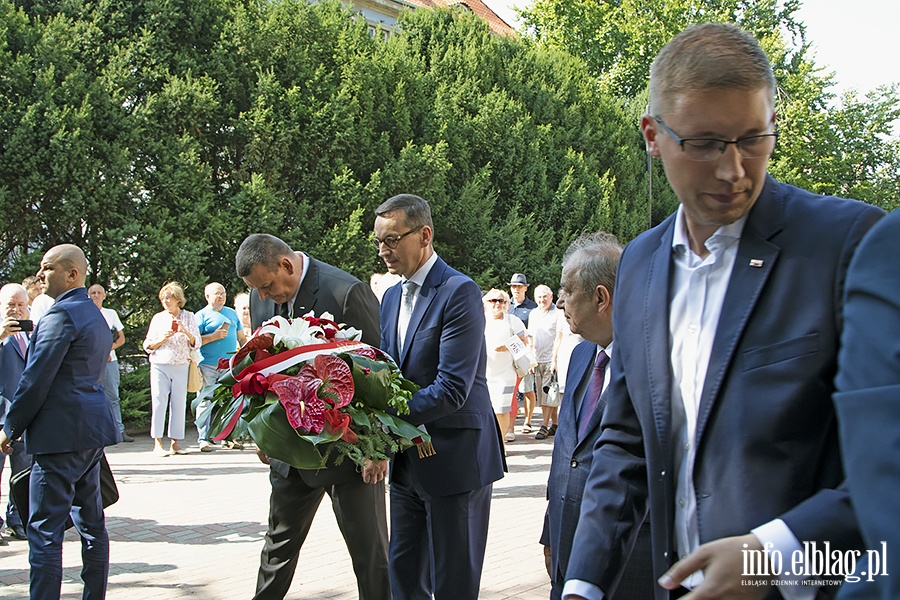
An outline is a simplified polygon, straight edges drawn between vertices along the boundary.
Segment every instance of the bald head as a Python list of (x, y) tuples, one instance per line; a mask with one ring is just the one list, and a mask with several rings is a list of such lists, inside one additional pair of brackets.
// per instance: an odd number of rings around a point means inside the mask
[(221, 311), (225, 304), (226, 298), (226, 291), (223, 285), (217, 282), (211, 282), (205, 286), (204, 294), (210, 308), (211, 308), (217, 312)]
[(88, 295), (92, 300), (99, 308), (103, 308), (102, 304), (106, 297), (106, 292), (102, 285), (98, 284), (94, 284), (88, 288)]
[(63, 244), (51, 248), (44, 257), (53, 256), (55, 260), (67, 269), (76, 269), (80, 276), (80, 280), (83, 286), (85, 278), (87, 267), (86, 257), (81, 249), (77, 246), (70, 244)]
[(70, 244), (63, 244), (51, 248), (44, 256), (37, 276), (43, 281), (44, 293), (55, 298), (67, 291), (79, 287), (84, 287), (86, 277), (87, 263), (83, 251), (77, 246)]

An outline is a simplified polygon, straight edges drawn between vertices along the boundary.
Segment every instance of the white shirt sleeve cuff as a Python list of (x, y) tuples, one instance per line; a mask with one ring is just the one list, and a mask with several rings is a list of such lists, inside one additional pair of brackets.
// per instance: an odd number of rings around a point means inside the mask
[(586, 598), (588, 600), (604, 600), (605, 596), (598, 586), (582, 580), (566, 580), (562, 594), (562, 600), (570, 600), (574, 597)]
[(794, 574), (794, 556), (803, 556), (802, 546), (791, 530), (781, 519), (775, 519), (751, 531), (769, 555), (781, 557), (781, 573), (778, 577), (778, 590), (785, 600), (814, 600), (819, 587), (802, 585), (806, 577), (801, 574), (809, 571), (804, 557), (800, 564), (804, 565), (799, 574)]

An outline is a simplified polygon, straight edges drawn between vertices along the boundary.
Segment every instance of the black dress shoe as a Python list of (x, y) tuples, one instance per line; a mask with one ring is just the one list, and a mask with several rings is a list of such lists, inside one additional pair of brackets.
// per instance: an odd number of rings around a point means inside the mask
[(122, 441), (127, 443), (134, 442), (134, 438), (123, 432), (121, 435), (122, 435)]
[(9, 527), (8, 531), (10, 535), (14, 539), (23, 541), (27, 540), (27, 536), (23, 526), (21, 525), (13, 525)]

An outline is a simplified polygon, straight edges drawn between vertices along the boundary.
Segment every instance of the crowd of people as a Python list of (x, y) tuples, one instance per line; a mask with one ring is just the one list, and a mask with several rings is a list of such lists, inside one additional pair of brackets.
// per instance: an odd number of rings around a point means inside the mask
[[(372, 242), (389, 273), (365, 283), (265, 233), (245, 238), (235, 257), (236, 274), (251, 290), (230, 310), (222, 284), (206, 285), (206, 306), (196, 314), (186, 311), (183, 288), (171, 281), (158, 292), (163, 309), (153, 317), (143, 347), (150, 355), (154, 452), (167, 456), (182, 453), (190, 361), (195, 351), (206, 383), (218, 378), (218, 359), (233, 352), (254, 328), (276, 315), (290, 318), (327, 311), (395, 359), (405, 377), (418, 385), (404, 418), (430, 435), (435, 453), (405, 451), (357, 469), (350, 461), (309, 472), (259, 454), (270, 469), (270, 511), (254, 599), (284, 599), (318, 506), (327, 493), (351, 557), (361, 599), (478, 599), (494, 482), (505, 476), (504, 444), (515, 442), (519, 395), (524, 418), (520, 433), (554, 441), (542, 534), (552, 599), (747, 598), (896, 597), (897, 584), (887, 576), (840, 588), (843, 572), (822, 572), (803, 550), (820, 542), (838, 553), (861, 552), (900, 531), (891, 499), (899, 485), (896, 451), (897, 323), (895, 247), (897, 215), (876, 226), (884, 211), (858, 201), (821, 197), (777, 181), (766, 172), (777, 139), (774, 78), (767, 57), (754, 37), (730, 25), (705, 24), (682, 31), (661, 50), (650, 71), (650, 103), (640, 125), (649, 156), (660, 159), (680, 204), (674, 214), (624, 247), (605, 232), (584, 233), (564, 252), (558, 300), (547, 285), (537, 285), (530, 299), (526, 274), (514, 273), (506, 290), (481, 291), (472, 279), (446, 263), (434, 250), (436, 229), (428, 202), (412, 193), (395, 195), (376, 208)], [(114, 349), (124, 341), (119, 317), (103, 308), (104, 289), (85, 289), (86, 260), (78, 247), (63, 244), (47, 251), (38, 274), (43, 293), (31, 295), (31, 282), (4, 285), (0, 393), (7, 399), (0, 448), (14, 460), (31, 462), (29, 517), (7, 513), (11, 535), (29, 540), (32, 598), (59, 598), (63, 522), (70, 515), (83, 541), (85, 597), (105, 596), (109, 547), (99, 495), (99, 466), (104, 447), (124, 440), (118, 401), (97, 382), (115, 385)], [(747, 573), (747, 553), (791, 560), (791, 571)], [(201, 452), (209, 448), (209, 407), (199, 402), (194, 412)], [(869, 348), (881, 348), (885, 360), (867, 367)], [(900, 566), (890, 549), (885, 573)], [(41, 324), (29, 338), (32, 319)], [(531, 422), (540, 407), (541, 425)]]

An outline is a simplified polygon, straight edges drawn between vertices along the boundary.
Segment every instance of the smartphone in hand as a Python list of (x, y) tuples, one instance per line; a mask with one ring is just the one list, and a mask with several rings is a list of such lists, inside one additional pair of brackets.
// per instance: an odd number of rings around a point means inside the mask
[(21, 319), (19, 320), (15, 320), (14, 323), (19, 327), (22, 332), (29, 332), (33, 331), (33, 320)]

